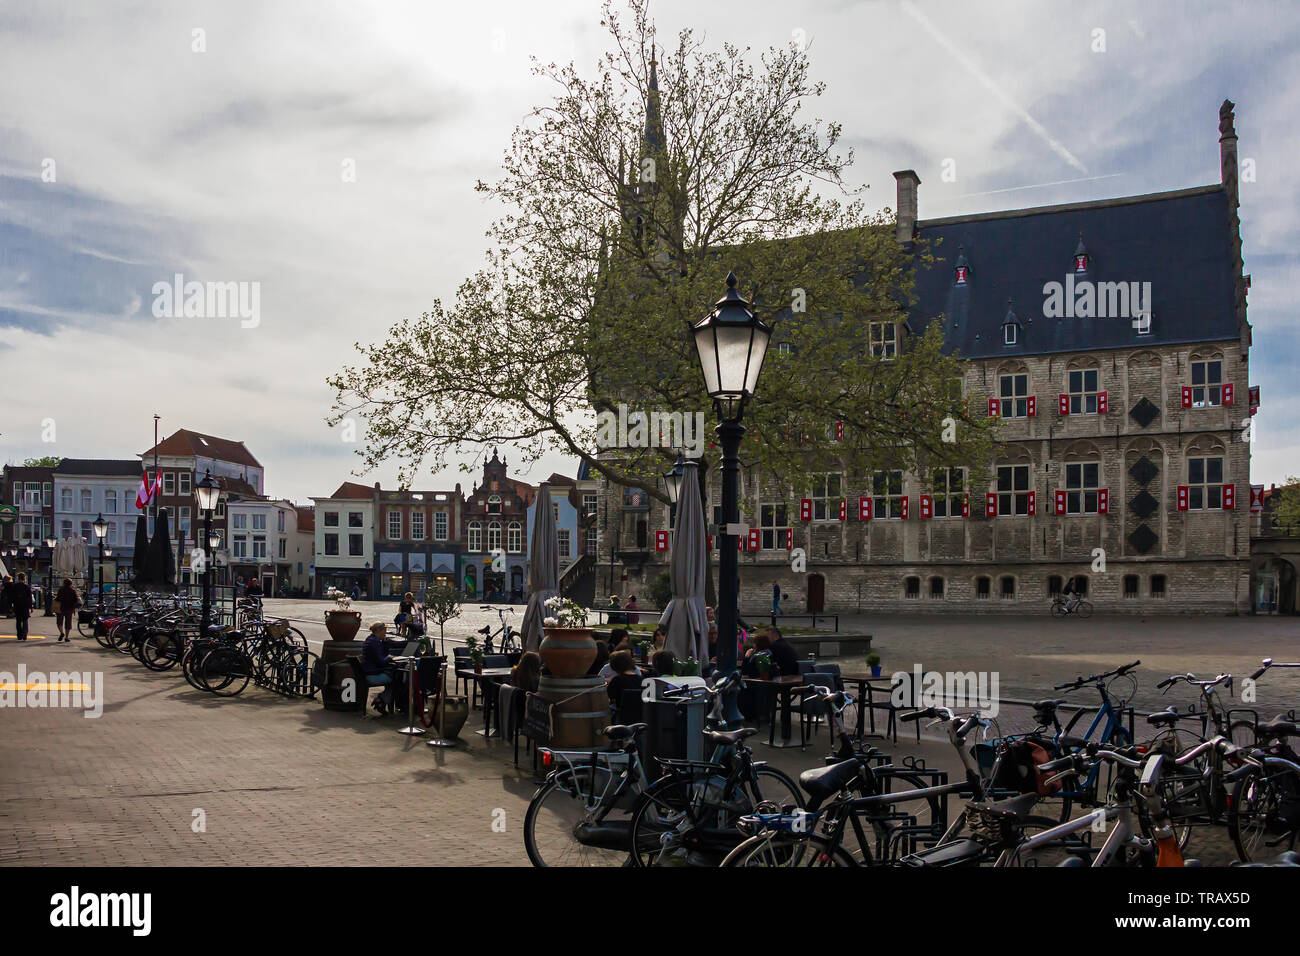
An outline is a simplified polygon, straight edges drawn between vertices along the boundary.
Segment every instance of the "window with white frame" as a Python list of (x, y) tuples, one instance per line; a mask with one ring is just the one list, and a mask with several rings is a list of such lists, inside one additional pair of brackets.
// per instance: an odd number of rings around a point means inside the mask
[(285, 559), (287, 555), (287, 540), (281, 537), (278, 541), (278, 555), (281, 560)]
[(363, 513), (358, 511), (350, 511), (348, 514), (348, 526), (351, 528), (363, 528)]
[(761, 537), (761, 549), (766, 550), (785, 550), (788, 528), (788, 505), (783, 502), (761, 504), (759, 511), (759, 522)]
[(187, 495), (191, 493), (191, 473), (187, 471), (183, 471), (178, 474), (178, 493), (181, 495)]
[(389, 510), (387, 513), (387, 537), (390, 539), (400, 539), (402, 536), (402, 516), (400, 511), (396, 510)]
[(1069, 410), (1071, 415), (1098, 413), (1099, 373), (1097, 369), (1076, 369), (1068, 372), (1068, 390)]
[(324, 535), (324, 553), (328, 556), (339, 556), (339, 535), (336, 533), (328, 533)]
[(1214, 510), (1221, 509), (1223, 505), (1223, 457), (1188, 457), (1188, 510)]
[(598, 550), (598, 529), (594, 526), (588, 528), (586, 532), (586, 553), (595, 555)]
[(163, 474), (163, 494), (169, 496), (174, 496), (176, 487), (176, 473), (168, 471)]
[(935, 518), (962, 518), (963, 508), (966, 480), (966, 470), (962, 467), (935, 468), (932, 474), (932, 513)]
[(872, 516), (877, 519), (888, 519), (901, 518), (903, 513), (903, 472), (899, 470), (887, 470), (872, 473)]
[(252, 530), (257, 531), (265, 531), (267, 527), (266, 515), (263, 513), (259, 513), (252, 515)]
[(999, 393), (1000, 413), (1002, 418), (1023, 418), (1028, 417), (1028, 373), (1014, 373), (999, 376)]
[(813, 476), (811, 488), (812, 518), (816, 521), (838, 520), (840, 515), (840, 507), (843, 491), (843, 476), (838, 473)]
[(44, 506), (48, 507), (52, 506), (53, 482), (44, 482), (42, 486), (42, 494)]
[(1090, 514), (1098, 514), (1099, 462), (1081, 462), (1065, 464), (1066, 482), (1066, 513), (1071, 515)]
[(247, 530), (247, 513), (237, 512), (231, 514), (231, 525), (234, 530)]
[(284, 533), (286, 526), (286, 513), (282, 510), (277, 510), (277, 533)]
[(238, 559), (248, 558), (248, 549), (247, 535), (235, 535), (232, 539), (232, 557)]
[(105, 489), (104, 494), (104, 512), (112, 514), (117, 513), (117, 493), (115, 489)]
[(489, 523), (487, 531), (487, 546), (489, 551), (502, 548), (502, 525), (498, 522), (494, 521)]
[(433, 528), (434, 526), (434, 538), (437, 540), (446, 540), (448, 536), (448, 526), (449, 518), (446, 512), (439, 511), (434, 513)]
[(253, 552), (252, 557), (255, 559), (264, 559), (268, 557), (267, 546), (267, 539), (265, 535), (253, 535)]
[(72, 536), (72, 520), (61, 520), (60, 529), (60, 534), (61, 540)]
[(81, 504), (80, 510), (84, 513), (88, 513), (95, 510), (93, 506), (93, 492), (89, 489), (82, 489), (80, 494)]
[(895, 358), (897, 343), (897, 325), (893, 322), (882, 322), (870, 322), (870, 352), (873, 357), (887, 360)]
[(364, 536), (361, 534), (350, 533), (348, 537), (349, 539), (349, 556), (362, 556), (364, 553)]
[(74, 504), (74, 496), (72, 490), (68, 488), (63, 488), (60, 492), (60, 501), (61, 505), (60, 510), (67, 512), (72, 512)]
[(511, 521), (507, 528), (507, 550), (511, 553), (522, 553), (522, 526), (520, 522), (516, 521)]
[(468, 540), (467, 547), (470, 552), (482, 552), (482, 524), (478, 521), (472, 521), (468, 523), (467, 534)]
[(426, 517), (425, 512), (421, 510), (417, 510), (412, 513), (411, 518), (411, 537), (415, 540), (423, 540), (425, 537), (425, 531)]
[(997, 467), (997, 516), (1023, 516), (1029, 514), (1030, 465), (1009, 465)]
[(324, 519), (323, 524), (327, 527), (339, 527), (339, 512), (326, 511), (324, 514)]
[(95, 541), (95, 538), (90, 520), (83, 520), (81, 523), (81, 536), (82, 540), (88, 543)]
[(557, 532), (557, 545), (558, 553), (561, 558), (569, 558), (571, 555), (571, 533), (569, 529), (559, 529)]
[(178, 509), (178, 526), (181, 537), (184, 538), (189, 537), (191, 526), (191, 510), (189, 506), (183, 506)]
[(487, 512), (490, 514), (500, 514), (502, 511), (502, 498), (498, 495), (494, 494), (489, 496), (487, 504)]
[(598, 496), (594, 493), (584, 493), (582, 497), (583, 514), (594, 514), (597, 509)]
[(1218, 406), (1222, 404), (1222, 360), (1217, 360), (1191, 362), (1192, 406), (1197, 408)]

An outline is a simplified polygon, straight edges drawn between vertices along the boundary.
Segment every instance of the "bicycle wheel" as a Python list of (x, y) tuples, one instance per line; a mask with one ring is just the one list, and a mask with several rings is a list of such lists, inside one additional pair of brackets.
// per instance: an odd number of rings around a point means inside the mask
[(1283, 805), (1300, 800), (1300, 783), (1292, 772), (1269, 774), (1265, 768), (1252, 767), (1238, 780), (1233, 792), (1232, 807), (1227, 823), (1229, 833), (1241, 862), (1255, 862), (1295, 848), (1298, 830), (1292, 828), (1288, 833), (1282, 817)]
[(536, 867), (585, 866), (625, 866), (630, 862), (626, 846), (618, 848), (581, 842), (597, 834), (610, 838), (600, 843), (615, 843), (620, 828), (625, 842), (630, 828), (626, 815), (619, 814), (603, 822), (601, 831), (593, 831), (589, 825), (607, 791), (612, 792), (616, 780), (605, 767), (583, 767), (554, 774), (541, 786), (530, 802), (524, 820), (524, 841), (529, 861)]
[[(906, 814), (909, 819), (868, 819), (861, 821), (870, 824), (870, 830), (877, 840), (875, 848), (859, 846), (845, 849), (858, 865), (872, 865), (875, 860), (894, 861), (917, 849), (917, 840), (928, 837), (932, 840), (940, 838), (942, 832), (934, 832), (935, 825), (944, 822), (940, 797), (926, 796), (915, 800), (901, 801), (890, 805), (889, 810)], [(889, 792), (901, 792), (909, 790), (923, 790), (934, 786), (933, 781), (908, 771), (890, 768), (886, 776), (877, 769), (880, 780), (886, 784)], [(848, 841), (852, 826), (850, 822), (840, 843)]]
[(156, 632), (151, 634), (142, 642), (140, 660), (148, 669), (158, 672), (169, 670), (179, 662), (180, 656), (177, 646), (181, 639), (177, 634), (169, 632)]
[(115, 626), (110, 633), (110, 647), (120, 653), (129, 653), (131, 640), (133, 632), (130, 624), (126, 622), (122, 622)]
[(1239, 748), (1248, 749), (1257, 746), (1256, 729), (1254, 722), (1244, 719), (1239, 719), (1230, 723), (1229, 734), (1230, 741)]
[(111, 633), (111, 629), (107, 627), (102, 627), (96, 626), (94, 633), (95, 640), (106, 649), (112, 649)]
[(835, 866), (852, 867), (860, 865), (843, 847), (834, 845), (827, 838), (819, 835), (780, 832), (776, 834), (760, 834), (745, 840), (724, 857), (721, 867), (826, 867)]
[[(1203, 812), (1205, 789), (1203, 780), (1204, 768), (1194, 763), (1184, 766), (1170, 765), (1165, 767), (1163, 775), (1156, 786), (1157, 797), (1163, 804), (1169, 816), (1169, 825), (1180, 849), (1185, 849), (1190, 841), (1194, 818)], [(1138, 823), (1143, 836), (1154, 840), (1154, 826), (1143, 804), (1139, 804)]]
[(1093, 607), (1090, 602), (1084, 601), (1080, 601), (1076, 607), (1074, 612), (1080, 617), (1084, 619), (1091, 618), (1093, 611)]
[(200, 665), (197, 674), (211, 692), (219, 696), (236, 696), (245, 689), (253, 673), (252, 663), (242, 651), (233, 647), (219, 647), (207, 654)]
[(1051, 616), (1059, 618), (1064, 617), (1068, 612), (1064, 604), (1060, 602), (1054, 602), (1051, 606), (1050, 610)]
[[(633, 812), (630, 831), (630, 860), (637, 867), (667, 866), (713, 865), (716, 861), (707, 861), (698, 855), (692, 856), (691, 847), (697, 830), (708, 827), (716, 828), (720, 821), (718, 815), (703, 797), (708, 785), (703, 779), (698, 782), (682, 778), (665, 777), (653, 784), (642, 796)], [(742, 795), (743, 802), (748, 805), (748, 798)]]
[(752, 803), (756, 805), (763, 801), (769, 801), (783, 808), (802, 806), (805, 800), (798, 785), (786, 774), (774, 767), (758, 767), (754, 772), (754, 780), (747, 785)]
[(92, 616), (88, 623), (84, 621), (80, 613), (76, 612), (77, 622), (77, 631), (84, 637), (90, 637), (94, 635), (96, 618)]

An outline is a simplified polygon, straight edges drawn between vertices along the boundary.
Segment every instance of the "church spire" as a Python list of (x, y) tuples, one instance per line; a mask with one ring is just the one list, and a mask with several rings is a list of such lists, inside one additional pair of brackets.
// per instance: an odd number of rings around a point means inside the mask
[(657, 64), (655, 47), (652, 43), (646, 107), (646, 119), (644, 137), (644, 155), (649, 156), (661, 153), (665, 144), (665, 140), (660, 111), (660, 95), (657, 76)]

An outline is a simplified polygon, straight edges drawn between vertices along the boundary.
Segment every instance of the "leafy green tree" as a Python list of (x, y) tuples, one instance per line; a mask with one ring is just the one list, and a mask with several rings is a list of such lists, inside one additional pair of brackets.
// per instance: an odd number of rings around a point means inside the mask
[(454, 586), (447, 584), (439, 584), (426, 588), (423, 604), (426, 622), (431, 621), (439, 626), (440, 634), (441, 653), (445, 656), (445, 623), (460, 616), (462, 608), (461, 595)]
[(23, 462), (23, 467), (32, 467), (55, 468), (60, 464), (62, 459), (56, 456), (46, 456), (29, 458)]
[(807, 55), (795, 45), (769, 49), (757, 59), (729, 44), (711, 50), (690, 30), (681, 30), (671, 48), (658, 50), (644, 0), (633, 0), (625, 17), (606, 0), (603, 19), (610, 42), (592, 78), (572, 66), (535, 64), (534, 72), (556, 88), (552, 102), (536, 108), (514, 134), (499, 181), (477, 188), (504, 209), (491, 228), (485, 267), (462, 283), (452, 304), (436, 300), (428, 313), (396, 322), (382, 343), (358, 347), (363, 361), (328, 378), (337, 395), (330, 423), (358, 413), (367, 423), (368, 441), (360, 451), (366, 470), (395, 457), (407, 482), (427, 463), (437, 471), (451, 455), (510, 441), (527, 465), (549, 451), (580, 458), (614, 481), (666, 499), (658, 478), (677, 453), (663, 446), (601, 452), (598, 414), (619, 408), (712, 416), (687, 324), (700, 319), (725, 290), (724, 279), (732, 270), (759, 314), (778, 323), (756, 398), (747, 412), (743, 460), (792, 498), (807, 487), (810, 474), (832, 470), (858, 475), (883, 467), (919, 470), (950, 463), (971, 466), (974, 479), (990, 456), (990, 419), (972, 411), (953, 389), (963, 372), (959, 358), (944, 353), (938, 324), (903, 335), (915, 264), (931, 257), (926, 248), (900, 249), (891, 212), (871, 213), (848, 178), (853, 152), (840, 149), (841, 126), (806, 115), (825, 88), (809, 78)]
[(1300, 478), (1290, 475), (1282, 487), (1278, 488), (1272, 497), (1271, 510), (1278, 526), (1294, 528), (1300, 526)]

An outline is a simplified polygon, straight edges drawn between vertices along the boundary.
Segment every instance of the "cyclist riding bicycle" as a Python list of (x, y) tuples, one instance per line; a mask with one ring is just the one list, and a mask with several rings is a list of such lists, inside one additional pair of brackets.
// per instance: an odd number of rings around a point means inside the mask
[(1075, 585), (1075, 579), (1072, 575), (1066, 582), (1061, 593), (1065, 601), (1068, 611), (1073, 612), (1081, 599), (1081, 595), (1078, 592)]

